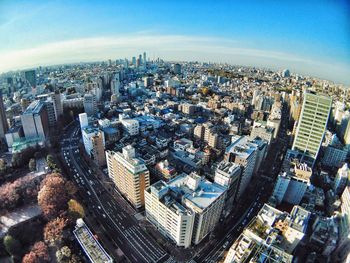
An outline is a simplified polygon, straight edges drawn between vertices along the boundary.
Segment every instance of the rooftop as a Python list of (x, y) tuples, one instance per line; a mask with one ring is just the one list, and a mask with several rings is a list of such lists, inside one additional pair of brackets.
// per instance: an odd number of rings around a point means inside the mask
[[(225, 192), (225, 188), (215, 183), (213, 183), (205, 179), (201, 178), (193, 173), (189, 175), (184, 174), (180, 175), (169, 182), (169, 186), (170, 186), (172, 190), (181, 193), (184, 197), (184, 199), (190, 201), (194, 205), (202, 209), (204, 209), (209, 206)], [(194, 187), (192, 187), (192, 181), (194, 181)]]
[(163, 181), (159, 181), (152, 185), (150, 188), (152, 192), (157, 194), (160, 200), (162, 200), (167, 206), (175, 204), (178, 206), (176, 210), (183, 210), (191, 212), (189, 205), (204, 209), (210, 206), (214, 202), (225, 192), (225, 188), (215, 183), (212, 183), (207, 180), (200, 177), (194, 173), (188, 175), (183, 173), (171, 180), (167, 183)]
[(240, 165), (237, 164), (232, 162), (221, 161), (218, 165), (217, 168), (217, 170), (219, 170), (229, 174), (234, 174), (235, 172), (236, 171), (240, 169)]
[(311, 213), (303, 208), (299, 206), (294, 206), (291, 212), (290, 217), (290, 227), (304, 233), (306, 232), (306, 230)]
[(86, 254), (93, 263), (109, 263), (113, 262), (112, 258), (110, 257), (101, 245), (96, 239), (84, 222), (82, 220), (78, 223), (77, 221), (77, 226), (73, 232), (76, 238)]
[(233, 136), (231, 141), (232, 143), (226, 148), (226, 152), (232, 153), (237, 155), (241, 157), (246, 159), (257, 149), (257, 145), (249, 141), (249, 138), (246, 136)]
[(44, 103), (38, 100), (34, 100), (27, 108), (24, 112), (23, 114), (36, 114), (40, 113), (41, 110), (44, 105)]

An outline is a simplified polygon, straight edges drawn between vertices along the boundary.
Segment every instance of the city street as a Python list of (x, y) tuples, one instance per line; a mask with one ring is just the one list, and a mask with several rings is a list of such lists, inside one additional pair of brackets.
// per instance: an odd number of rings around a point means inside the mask
[(62, 144), (62, 156), (72, 177), (78, 185), (80, 193), (87, 198), (85, 203), (88, 207), (89, 212), (93, 212), (97, 221), (105, 228), (107, 236), (122, 250), (126, 257), (131, 262), (163, 262), (169, 257), (161, 247), (138, 226), (136, 219), (124, 212), (125, 210), (120, 204), (115, 202), (108, 192), (92, 173), (88, 166), (82, 159), (78, 149), (79, 137), (79, 127), (73, 124), (66, 130), (66, 137)]

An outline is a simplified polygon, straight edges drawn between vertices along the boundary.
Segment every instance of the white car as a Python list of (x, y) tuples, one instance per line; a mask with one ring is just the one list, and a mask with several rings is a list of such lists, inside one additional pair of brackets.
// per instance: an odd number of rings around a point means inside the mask
[(223, 246), (224, 249), (228, 246), (229, 242), (230, 241), (226, 241)]

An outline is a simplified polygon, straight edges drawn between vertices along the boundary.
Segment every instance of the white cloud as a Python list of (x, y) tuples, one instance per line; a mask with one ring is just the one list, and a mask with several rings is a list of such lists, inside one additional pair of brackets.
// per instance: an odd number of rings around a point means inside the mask
[(223, 38), (201, 37), (194, 37), (179, 35), (153, 35), (138, 34), (116, 37), (105, 37), (80, 39), (44, 44), (34, 48), (0, 52), (0, 71), (4, 72), (10, 70), (21, 69), (43, 65), (51, 65), (55, 64), (112, 59), (134, 56), (146, 50), (150, 58), (159, 57), (171, 60), (196, 60), (201, 61), (224, 62), (235, 64), (275, 68), (288, 68), (295, 72), (313, 75), (340, 82), (345, 82), (349, 85), (350, 65), (330, 64), (292, 55), (287, 53), (248, 48), (243, 48), (244, 44)]

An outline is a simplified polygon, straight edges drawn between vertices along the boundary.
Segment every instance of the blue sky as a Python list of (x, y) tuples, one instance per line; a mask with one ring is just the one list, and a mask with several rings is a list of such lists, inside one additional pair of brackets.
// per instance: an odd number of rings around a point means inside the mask
[(350, 85), (350, 4), (346, 1), (212, 1), (63, 1), (12, 1), (0, 0), (0, 71), (23, 68), (41, 65), (128, 57), (146, 51), (151, 58), (158, 57), (173, 60), (192, 60), (226, 62), (234, 64), (268, 67), (274, 69), (288, 68), (297, 73), (311, 75)]

